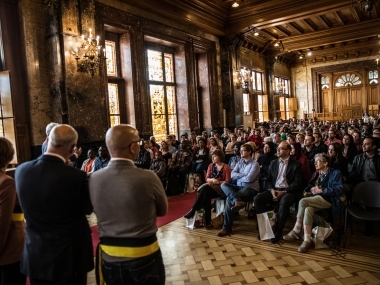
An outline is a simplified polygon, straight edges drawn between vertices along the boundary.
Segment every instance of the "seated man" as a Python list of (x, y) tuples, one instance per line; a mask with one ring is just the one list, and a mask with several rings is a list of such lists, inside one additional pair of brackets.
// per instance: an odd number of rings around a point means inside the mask
[(174, 175), (179, 175), (179, 182), (180, 192), (184, 193), (185, 189), (186, 181), (186, 176), (190, 171), (190, 166), (192, 162), (192, 154), (190, 150), (190, 141), (186, 140), (185, 140), (181, 142), (180, 149), (173, 154), (172, 159), (169, 165), (169, 176)]
[[(143, 141), (138, 142), (140, 144), (140, 150), (136, 159), (134, 163), (136, 167), (145, 169), (149, 169), (151, 162), (150, 154), (145, 148), (142, 144)], [(134, 142), (134, 143), (138, 143), (136, 142)]]
[(223, 237), (231, 234), (234, 212), (244, 207), (245, 203), (244, 201), (252, 200), (258, 193), (260, 189), (259, 186), (259, 179), (260, 167), (258, 163), (251, 158), (254, 151), (253, 147), (249, 144), (243, 144), (240, 149), (241, 158), (234, 168), (231, 174), (232, 183), (236, 185), (225, 183), (221, 185), (222, 191), (226, 194), (227, 198), (225, 206), (223, 229), (218, 234), (218, 236)]
[[(352, 166), (352, 170), (350, 174), (349, 181), (353, 188), (358, 184), (362, 182), (369, 181), (380, 181), (380, 155), (377, 154), (377, 151), (379, 144), (378, 138), (368, 137), (364, 139), (362, 149), (363, 147), (363, 153), (355, 157)], [(369, 221), (365, 221), (365, 236), (373, 236), (373, 222)]]
[(283, 229), (290, 211), (290, 207), (302, 193), (302, 176), (301, 163), (295, 160), (290, 158), (291, 145), (286, 141), (282, 141), (277, 149), (278, 159), (272, 161), (269, 167), (266, 183), (267, 190), (257, 195), (254, 199), (254, 203), (257, 214), (267, 212), (267, 205), (275, 202), (279, 202), (278, 219), (275, 231), (275, 237), (271, 239), (272, 244), (278, 242), (281, 238)]
[(155, 157), (155, 159), (153, 160), (149, 170), (153, 171), (160, 179), (164, 179), (166, 175), (167, 171), (165, 170), (167, 169), (165, 160), (162, 156), (162, 152), (161, 151), (157, 151)]

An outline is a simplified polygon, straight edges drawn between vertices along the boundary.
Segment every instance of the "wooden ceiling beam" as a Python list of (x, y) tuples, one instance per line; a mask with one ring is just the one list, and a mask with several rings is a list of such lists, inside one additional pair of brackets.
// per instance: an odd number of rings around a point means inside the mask
[(288, 25), (292, 27), (294, 30), (300, 34), (304, 34), (304, 30), (295, 23), (293, 22), (289, 22)]
[(340, 10), (349, 8), (351, 4), (346, 0), (335, 0), (333, 1), (329, 0), (307, 1), (291, 1), (291, 3), (287, 3), (283, 0), (279, 1), (273, 1), (276, 2), (271, 5), (272, 1), (264, 1), (266, 6), (261, 8), (259, 4), (251, 4), (251, 7), (247, 7), (243, 12), (230, 14), (227, 24), (227, 33), (234, 32), (241, 30), (254, 23), (259, 28), (266, 28), (281, 25), (311, 17), (329, 12), (332, 10)]
[(282, 39), (282, 41), (286, 49), (293, 50), (300, 47), (307, 48), (350, 41), (354, 39), (361, 39), (369, 37), (377, 36), (380, 32), (380, 27), (377, 19), (372, 19), (365, 22), (365, 28), (363, 28), (363, 22), (359, 23), (355, 23), (343, 26), (330, 28), (329, 30), (318, 31), (310, 33), (303, 35), (296, 35)]
[(280, 32), (286, 36), (288, 36), (288, 38), (291, 34), (291, 32), (287, 30), (288, 29), (281, 27), (283, 26), (275, 26), (274, 28), (278, 30)]
[(361, 22), (361, 20), (359, 15), (355, 7), (353, 5), (350, 9), (352, 15), (356, 22), (359, 22), (357, 23)]
[(314, 32), (317, 31), (317, 28), (315, 24), (313, 23), (312, 22), (310, 19), (302, 19), (304, 20), (299, 20), (312, 31)]
[(268, 38), (268, 39), (272, 40), (276, 40), (278, 39), (278, 35), (276, 35), (272, 33), (265, 29), (261, 29), (260, 32), (261, 32), (267, 36)]
[(344, 26), (346, 21), (345, 20), (343, 16), (340, 12), (341, 11), (334, 11), (333, 14), (336, 20), (340, 25)]
[(327, 20), (327, 18), (322, 15), (317, 15), (316, 17), (322, 25), (324, 28), (329, 29), (331, 27), (331, 23)]

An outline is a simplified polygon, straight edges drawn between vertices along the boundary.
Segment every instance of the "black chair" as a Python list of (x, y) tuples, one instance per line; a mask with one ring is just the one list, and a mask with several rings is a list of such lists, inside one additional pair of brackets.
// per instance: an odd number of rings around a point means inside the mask
[(371, 221), (380, 221), (380, 212), (374, 209), (380, 210), (380, 182), (374, 181), (369, 181), (367, 182), (363, 182), (359, 184), (354, 188), (352, 196), (352, 201), (347, 207), (345, 220), (344, 227), (344, 238), (343, 247), (347, 246), (346, 245), (346, 238), (347, 218), (348, 214), (359, 219)]

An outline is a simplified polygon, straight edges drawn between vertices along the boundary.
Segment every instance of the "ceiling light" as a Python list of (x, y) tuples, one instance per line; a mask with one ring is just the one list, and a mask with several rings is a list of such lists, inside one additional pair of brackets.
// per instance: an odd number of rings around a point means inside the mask
[(278, 41), (273, 45), (276, 47), (278, 47), (279, 46), (279, 42)]
[(254, 33), (254, 36), (258, 36), (259, 34), (260, 33), (256, 30)]
[(307, 55), (310, 56), (312, 55), (312, 53), (310, 49), (307, 50)]
[(239, 4), (235, 1), (232, 5), (233, 8), (235, 8), (239, 7)]
[(304, 57), (303, 53), (302, 55), (301, 53), (299, 56), (299, 59), (303, 59)]

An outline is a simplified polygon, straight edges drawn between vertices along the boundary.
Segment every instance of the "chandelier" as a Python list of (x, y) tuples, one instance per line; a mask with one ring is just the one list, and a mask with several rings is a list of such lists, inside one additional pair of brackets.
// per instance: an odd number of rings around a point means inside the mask
[(102, 48), (102, 45), (99, 45), (99, 36), (93, 37), (92, 33), (92, 29), (90, 27), (89, 31), (89, 35), (87, 39), (83, 34), (81, 37), (81, 43), (76, 50), (72, 50), (72, 55), (74, 53), (77, 64), (77, 71), (80, 72), (87, 73), (91, 74), (91, 77), (94, 77), (95, 71), (98, 67), (103, 65), (106, 58), (105, 49), (106, 48)]

